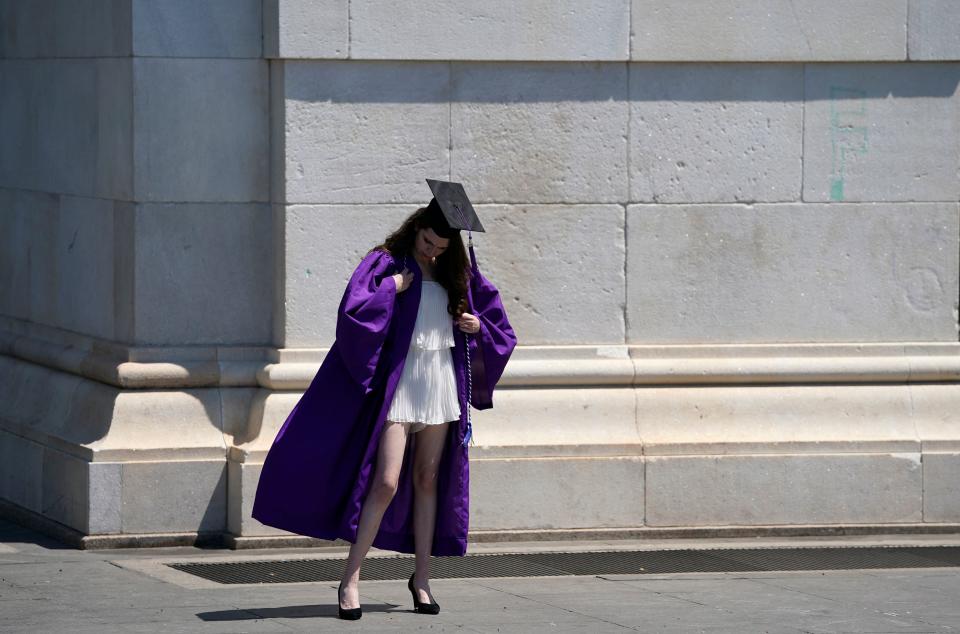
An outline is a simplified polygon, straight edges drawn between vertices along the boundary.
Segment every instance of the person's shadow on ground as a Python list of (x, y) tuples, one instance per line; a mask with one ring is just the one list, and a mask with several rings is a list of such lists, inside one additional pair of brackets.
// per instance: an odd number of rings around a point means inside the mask
[[(338, 617), (337, 604), (310, 604), (312, 605), (289, 606), (265, 608), (253, 608), (211, 611), (198, 613), (197, 616), (204, 621), (235, 621), (276, 618), (299, 618)], [(382, 603), (361, 602), (361, 606), (364, 613), (371, 612), (385, 612), (396, 611), (397, 605)]]

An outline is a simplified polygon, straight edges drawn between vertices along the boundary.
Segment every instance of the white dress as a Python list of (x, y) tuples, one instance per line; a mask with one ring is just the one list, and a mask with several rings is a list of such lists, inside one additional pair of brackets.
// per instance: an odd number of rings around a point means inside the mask
[(411, 423), (410, 432), (415, 433), (427, 426), (460, 419), (460, 411), (451, 349), (454, 345), (452, 316), (447, 312), (448, 296), (446, 289), (437, 281), (424, 280), (413, 334), (403, 370), (386, 419), (390, 421)]

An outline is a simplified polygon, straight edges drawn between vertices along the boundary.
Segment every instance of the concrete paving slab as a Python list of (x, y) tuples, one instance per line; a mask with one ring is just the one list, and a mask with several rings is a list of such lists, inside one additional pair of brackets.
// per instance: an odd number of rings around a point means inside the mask
[[(345, 631), (518, 632), (563, 631), (752, 632), (960, 632), (960, 568), (915, 569), (488, 578), (432, 580), (431, 587), (443, 612), (435, 616), (414, 614), (404, 580), (361, 581), (362, 621), (347, 624), (336, 618), (335, 583), (251, 584), (182, 583), (190, 576), (165, 565), (176, 560), (209, 562), (344, 557), (344, 548), (229, 551), (180, 548), (79, 551), (65, 548), (38, 534), (0, 521), (0, 595), (0, 632), (192, 632), (340, 632)], [(597, 551), (731, 548), (896, 545), (957, 545), (958, 535), (900, 535), (845, 538), (593, 541), (474, 544), (472, 553)], [(371, 551), (371, 556), (394, 555), (386, 551)]]

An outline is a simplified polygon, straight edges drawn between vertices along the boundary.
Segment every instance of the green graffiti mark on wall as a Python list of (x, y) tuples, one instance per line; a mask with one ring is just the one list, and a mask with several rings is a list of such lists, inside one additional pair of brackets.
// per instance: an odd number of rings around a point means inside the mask
[(866, 111), (866, 94), (864, 90), (835, 86), (830, 86), (830, 101), (831, 111), (830, 129), (832, 149), (832, 165), (830, 199), (834, 201), (843, 201), (848, 156), (866, 153), (868, 148), (868, 130), (865, 125)]

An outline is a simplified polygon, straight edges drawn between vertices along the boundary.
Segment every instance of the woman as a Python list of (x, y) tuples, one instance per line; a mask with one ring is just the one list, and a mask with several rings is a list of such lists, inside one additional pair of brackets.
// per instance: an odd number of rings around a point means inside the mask
[(492, 407), (491, 394), (517, 341), (495, 287), (478, 272), (472, 250), (469, 264), (458, 230), (451, 228), (435, 197), (428, 207), (417, 209), (384, 243), (370, 250), (352, 274), (337, 313), (336, 339), (314, 379), (281, 428), (265, 460), (251, 515), (264, 524), (324, 539), (342, 538), (352, 543), (338, 593), (338, 615), (352, 620), (361, 617), (358, 586), (360, 566), (370, 546), (415, 554), (415, 571), (408, 582), (416, 612), (435, 614), (440, 610), (429, 590), (429, 556), (465, 554), (468, 520), (467, 398), (477, 410)]

